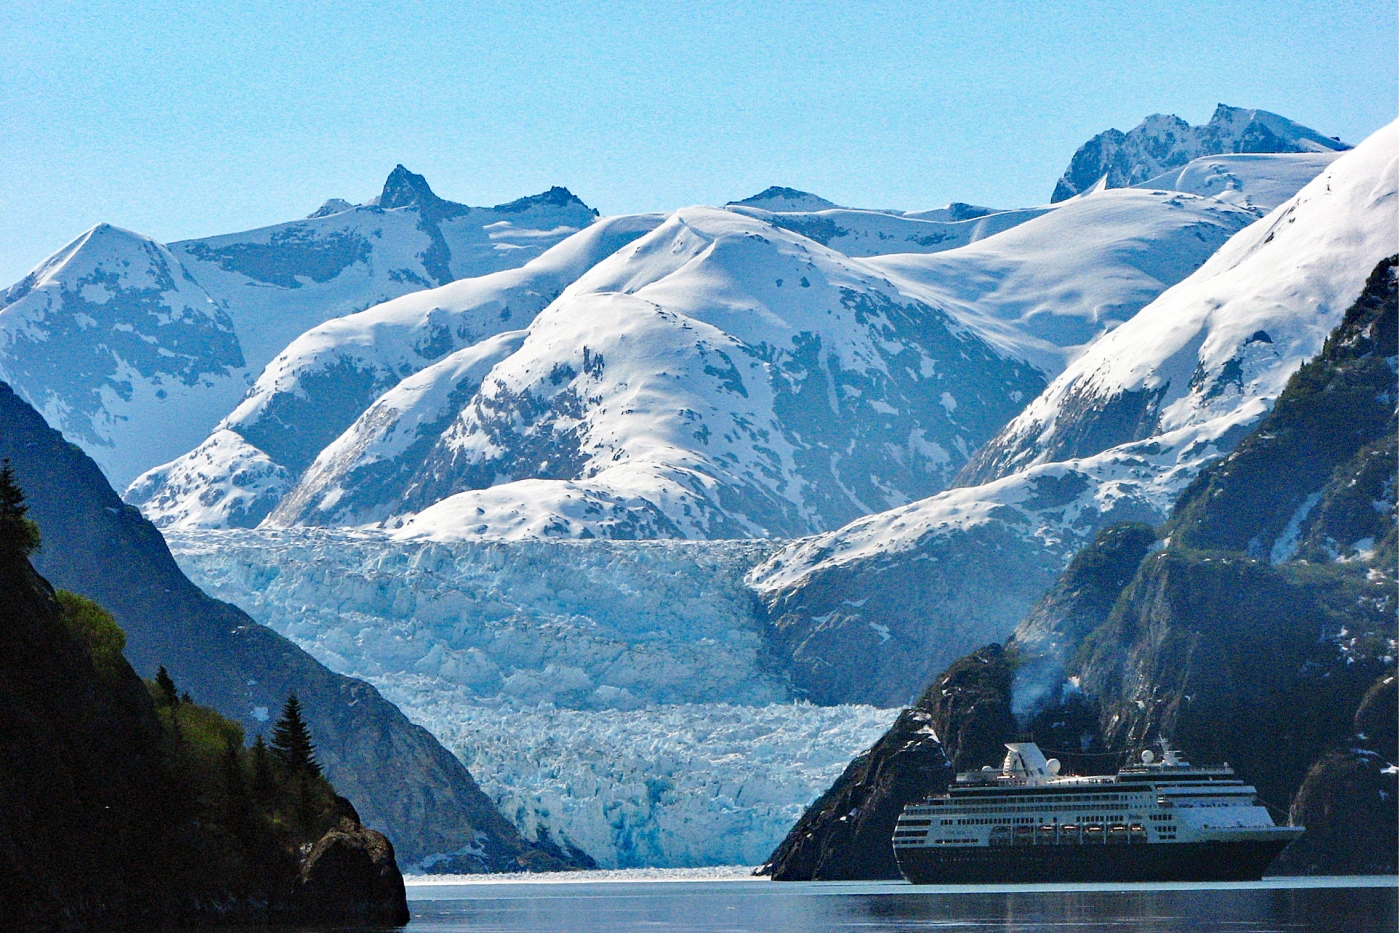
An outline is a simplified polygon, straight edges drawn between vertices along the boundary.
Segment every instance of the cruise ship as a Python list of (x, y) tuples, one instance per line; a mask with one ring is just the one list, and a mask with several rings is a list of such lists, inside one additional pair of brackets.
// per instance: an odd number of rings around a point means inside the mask
[(1061, 776), (1059, 761), (1047, 758), (1035, 743), (1009, 743), (1002, 768), (960, 773), (947, 792), (904, 807), (893, 835), (894, 854), (904, 876), (915, 884), (1066, 882), (1258, 880), (1275, 857), (1304, 831), (1301, 827), (1277, 826), (1257, 799), (1255, 788), (1240, 781), (1229, 767), (1194, 767), (1164, 741), (1160, 758), (1144, 750), (1139, 763), (1105, 776)]

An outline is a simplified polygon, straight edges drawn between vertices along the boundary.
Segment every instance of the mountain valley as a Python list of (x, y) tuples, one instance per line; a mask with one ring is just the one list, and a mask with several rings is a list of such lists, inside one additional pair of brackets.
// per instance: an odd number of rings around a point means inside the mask
[[(778, 185), (742, 201), (603, 217), (564, 188), (484, 209), (448, 202), (400, 164), (368, 204), (333, 199), (306, 219), (259, 230), (165, 244), (104, 224), (85, 233), (0, 296), (0, 438), (48, 542), (35, 567), (56, 584), (104, 603), (127, 632), (127, 658), (142, 675), (160, 666), (253, 737), (291, 688), (303, 696), (331, 779), (415, 872), (767, 864), (774, 878), (884, 877), (897, 807), (1031, 727), (1087, 754), (1117, 753), (1169, 731), (1193, 754), (1250, 764), (1271, 804), (1319, 828), (1289, 871), (1372, 870), (1340, 858), (1337, 780), (1393, 796), (1395, 754), (1377, 725), (1394, 702), (1394, 366), (1397, 130), (1393, 123), (1354, 148), (1272, 113), (1221, 106), (1202, 128), (1164, 115), (1094, 137), (1076, 152), (1050, 203), (1005, 210), (962, 203), (925, 211), (857, 209)], [(1279, 769), (1211, 733), (1277, 729), (1285, 708), (1304, 710)]]

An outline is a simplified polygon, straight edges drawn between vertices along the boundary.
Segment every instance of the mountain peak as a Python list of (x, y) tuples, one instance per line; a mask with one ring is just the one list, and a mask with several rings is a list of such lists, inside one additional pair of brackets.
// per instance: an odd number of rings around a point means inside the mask
[(598, 216), (598, 211), (591, 208), (567, 188), (560, 186), (553, 186), (542, 193), (523, 197), (510, 202), (494, 206), (491, 210), (502, 213), (518, 213), (537, 208), (578, 206), (591, 211), (594, 216)]
[(1329, 137), (1296, 122), (1265, 110), (1240, 108), (1219, 103), (1207, 126), (1239, 139), (1235, 152), (1343, 151), (1352, 148), (1337, 137)]
[(1179, 167), (1197, 158), (1232, 153), (1295, 153), (1340, 151), (1352, 148), (1337, 138), (1328, 137), (1308, 127), (1268, 111), (1234, 107), (1219, 102), (1209, 122), (1195, 127), (1176, 115), (1152, 114), (1127, 133), (1111, 128), (1090, 139), (1076, 151), (1064, 175), (1057, 184), (1051, 200), (1055, 203), (1089, 190), (1103, 178), (1108, 188), (1129, 187)]
[(308, 215), (306, 219), (313, 219), (328, 216), (352, 209), (358, 206), (340, 198), (331, 198), (326, 201), (316, 210)]
[(755, 195), (738, 201), (731, 201), (725, 206), (737, 206), (752, 207), (776, 212), (813, 211), (832, 209), (839, 207), (835, 203), (811, 193), (783, 186), (771, 186)]
[(423, 175), (411, 172), (402, 164), (398, 164), (387, 178), (381, 194), (376, 202), (379, 207), (386, 209), (406, 207), (433, 208), (449, 203), (437, 196), (431, 189)]

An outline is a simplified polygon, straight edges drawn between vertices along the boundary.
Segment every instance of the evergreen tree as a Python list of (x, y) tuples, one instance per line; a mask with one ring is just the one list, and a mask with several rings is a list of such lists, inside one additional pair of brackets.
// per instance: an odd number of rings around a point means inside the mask
[(172, 707), (178, 704), (179, 699), (176, 685), (166, 668), (162, 665), (158, 670), (155, 680), (166, 705)]
[(315, 746), (312, 741), (311, 734), (302, 716), (301, 706), (294, 691), (288, 697), (279, 720), (273, 730), (271, 749), (276, 758), (293, 774), (319, 775), (322, 771), (314, 755)]
[(40, 534), (37, 524), (27, 517), (28, 508), (22, 491), (16, 480), (9, 459), (5, 458), (0, 464), (0, 557), (10, 561), (26, 558), (40, 547)]

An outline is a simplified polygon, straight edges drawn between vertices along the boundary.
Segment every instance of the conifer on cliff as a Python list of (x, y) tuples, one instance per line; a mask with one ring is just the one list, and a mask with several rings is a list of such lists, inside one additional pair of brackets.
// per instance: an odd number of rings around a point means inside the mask
[(315, 748), (310, 731), (304, 720), (298, 698), (294, 691), (288, 697), (279, 720), (274, 728), (270, 745), (273, 754), (287, 770), (295, 774), (320, 775), (321, 769), (314, 755)]
[(9, 561), (28, 558), (40, 545), (40, 534), (37, 524), (26, 516), (28, 511), (23, 492), (15, 478), (9, 459), (5, 458), (0, 464), (0, 556)]

